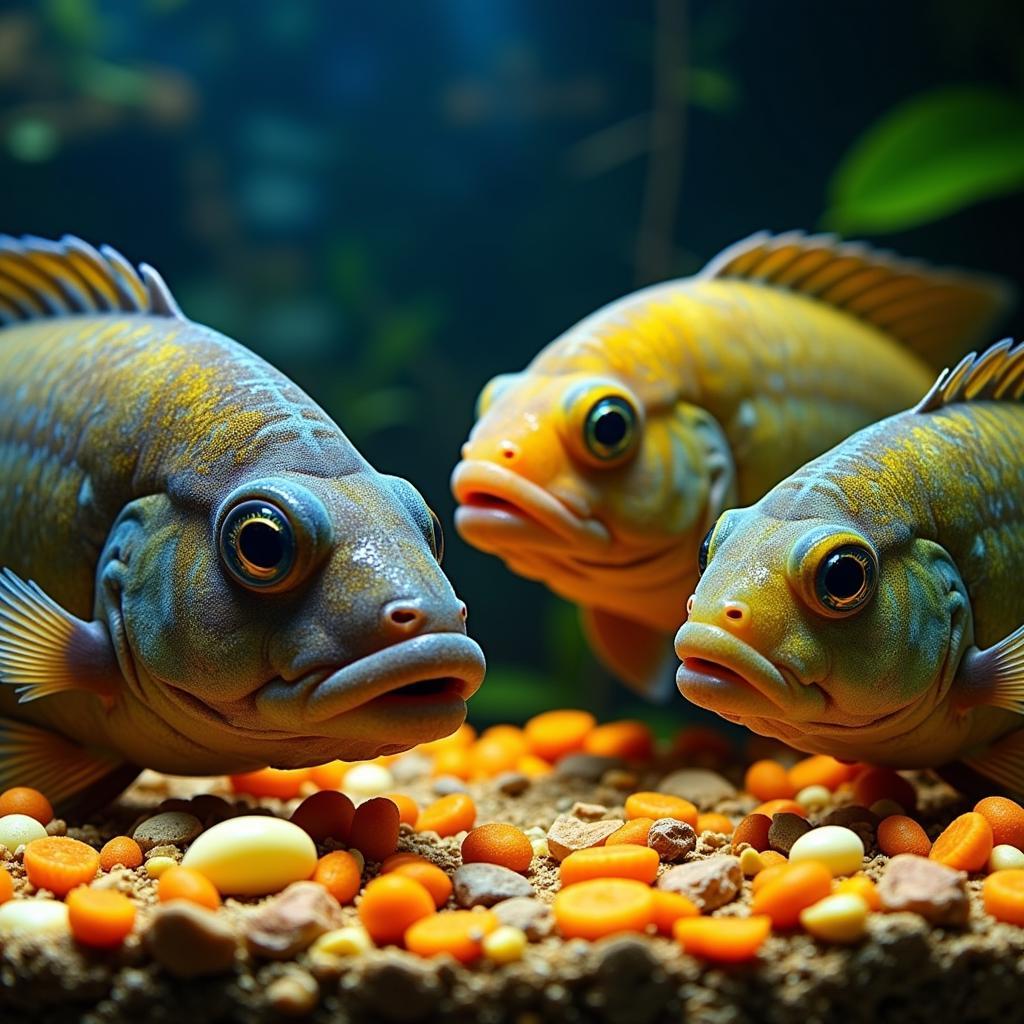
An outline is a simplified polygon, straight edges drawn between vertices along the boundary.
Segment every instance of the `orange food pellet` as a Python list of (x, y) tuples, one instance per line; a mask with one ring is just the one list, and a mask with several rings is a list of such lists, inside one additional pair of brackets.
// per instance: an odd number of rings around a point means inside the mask
[(482, 955), (482, 939), (499, 926), (499, 919), (492, 911), (450, 910), (420, 919), (408, 928), (404, 937), (407, 950), (423, 957), (432, 957), (447, 953), (463, 964), (472, 963)]
[(470, 749), (469, 753), (474, 776), (482, 778), (490, 778), (503, 772), (513, 770), (519, 758), (527, 754), (529, 750), (526, 739), (522, 731), (512, 726), (494, 726), (484, 732), (479, 739)]
[(324, 886), (327, 890), (339, 903), (344, 904), (351, 902), (359, 891), (361, 879), (361, 868), (359, 862), (349, 852), (339, 850), (330, 852), (318, 859), (312, 880)]
[(100, 850), (100, 866), (105, 871), (109, 871), (118, 864), (131, 869), (139, 867), (143, 862), (143, 853), (138, 843), (129, 836), (117, 836), (108, 841)]
[(490, 823), (472, 829), (463, 840), (461, 851), (463, 863), (483, 862), (497, 864), (517, 872), (524, 872), (529, 869), (533, 855), (533, 849), (529, 839), (522, 830), (510, 824), (498, 823)]
[(863, 874), (858, 874), (839, 880), (835, 885), (835, 893), (846, 892), (856, 894), (864, 900), (870, 911), (876, 912), (881, 910), (881, 899), (875, 884), (870, 878)]
[(421, 744), (415, 749), (429, 756), (434, 756), (442, 750), (455, 749), (467, 749), (476, 741), (477, 733), (473, 726), (464, 721), (455, 732), (447, 736)]
[(403, 863), (415, 861), (427, 863), (431, 863), (427, 858), (419, 854), (407, 851), (400, 851), (390, 855), (381, 862), (380, 866), (379, 873), (383, 874), (393, 870), (398, 866)]
[(453, 890), (453, 884), (446, 872), (436, 865), (425, 861), (407, 861), (397, 865), (392, 870), (396, 874), (413, 879), (423, 885), (432, 896), (436, 907), (440, 908), (446, 903)]
[(1024, 869), (1005, 869), (994, 872), (986, 877), (982, 889), (985, 911), (1000, 921), (1024, 927)]
[(735, 828), (731, 820), (725, 815), (715, 812), (708, 812), (698, 814), (696, 830), (698, 834), (705, 832), (711, 832), (726, 835), (732, 835)]
[(375, 797), (365, 801), (355, 808), (348, 839), (348, 845), (357, 849), (369, 860), (382, 861), (396, 851), (400, 829), (400, 812), (395, 803), (384, 797)]
[(667, 794), (643, 791), (630, 794), (625, 801), (625, 814), (628, 819), (649, 818), (656, 820), (662, 818), (671, 818), (685, 822), (696, 829), (698, 814), (696, 806), (688, 800)]
[(781, 863), (768, 864), (751, 879), (751, 888), (753, 893), (757, 892), (766, 885), (779, 878), (789, 867), (788, 861), (783, 859)]
[(986, 865), (993, 846), (993, 831), (987, 820), (978, 812), (968, 812), (953, 820), (934, 842), (928, 857), (957, 869), (972, 872), (982, 870)]
[(844, 783), (850, 781), (860, 770), (860, 766), (847, 764), (827, 755), (814, 755), (799, 761), (788, 770), (788, 777), (795, 793), (811, 785), (821, 785), (833, 792)]
[(744, 783), (745, 790), (762, 802), (779, 799), (791, 799), (797, 791), (790, 779), (785, 766), (774, 760), (764, 759), (755, 762), (749, 766), (745, 774)]
[(271, 797), (284, 800), (293, 798), (299, 795), (304, 783), (311, 781), (311, 769), (277, 769), (268, 767), (260, 770), (230, 776), (232, 791), (258, 797)]
[(559, 873), (561, 885), (568, 886), (587, 880), (599, 878), (627, 878), (651, 884), (657, 876), (660, 860), (658, 853), (649, 847), (630, 844), (620, 844), (612, 846), (600, 846), (573, 851), (561, 862)]
[(659, 933), (668, 936), (672, 935), (675, 922), (683, 918), (698, 916), (700, 912), (698, 907), (686, 897), (679, 893), (661, 890), (653, 889), (652, 893), (654, 898), (654, 914), (653, 921)]
[(596, 726), (596, 718), (586, 711), (565, 709), (545, 712), (530, 719), (525, 723), (524, 732), (530, 752), (552, 762), (568, 754), (582, 749), (587, 736)]
[(5, 903), (13, 897), (14, 891), (13, 879), (9, 872), (6, 868), (0, 867), (0, 904)]
[(753, 914), (767, 916), (775, 927), (784, 929), (798, 926), (801, 911), (829, 895), (832, 887), (832, 874), (824, 864), (809, 861), (786, 866), (754, 893), (752, 906)]
[(983, 798), (974, 808), (974, 812), (981, 814), (988, 821), (993, 833), (993, 845), (1010, 845), (1018, 849), (1024, 850), (1024, 807), (1009, 798), (997, 796)]
[(91, 882), (100, 866), (100, 858), (98, 852), (83, 842), (66, 837), (44, 837), (30, 841), (25, 847), (23, 861), (29, 880), (35, 887), (48, 889), (60, 898), (76, 887)]
[(676, 922), (673, 931), (676, 939), (686, 953), (700, 958), (723, 963), (740, 963), (754, 958), (771, 931), (772, 923), (769, 917), (758, 915), (753, 917), (683, 918)]
[(526, 754), (518, 759), (515, 766), (515, 771), (525, 775), (530, 778), (538, 778), (550, 774), (553, 770), (552, 764), (544, 759), (533, 754)]
[(221, 898), (217, 889), (207, 877), (194, 869), (178, 865), (169, 868), (160, 876), (157, 888), (158, 901), (167, 902), (177, 899), (183, 899), (215, 911), (221, 904)]
[(400, 943), (409, 927), (417, 921), (436, 912), (434, 900), (429, 891), (417, 881), (392, 872), (373, 879), (367, 884), (357, 908), (359, 918), (368, 933), (378, 945)]
[(0, 795), (0, 816), (17, 813), (33, 818), (44, 826), (53, 820), (53, 809), (50, 802), (44, 794), (35, 789), (28, 787), (21, 786), (8, 789)]
[(356, 807), (348, 796), (335, 790), (323, 789), (302, 801), (292, 814), (290, 820), (304, 830), (315, 842), (330, 838), (343, 842), (348, 840)]
[(132, 900), (120, 892), (79, 886), (68, 893), (66, 899), (71, 933), (76, 940), (85, 945), (100, 948), (111, 948), (120, 946), (133, 928), (136, 911)]
[(322, 790), (336, 790), (341, 788), (346, 773), (351, 766), (348, 762), (337, 760), (309, 768), (310, 780)]
[(619, 932), (643, 932), (654, 920), (654, 891), (647, 885), (634, 879), (605, 877), (582, 881), (559, 891), (554, 898), (552, 906), (553, 914), (560, 933), (565, 939), (578, 938), (593, 940)]
[(743, 818), (736, 827), (732, 836), (732, 843), (734, 850), (742, 843), (746, 843), (759, 852), (767, 850), (769, 846), (768, 835), (772, 822), (770, 814), (752, 813)]
[(418, 819), (420, 811), (418, 803), (411, 797), (406, 794), (400, 793), (389, 793), (384, 795), (386, 799), (391, 800), (398, 808), (399, 812), (400, 824), (406, 824), (414, 827)]
[(806, 818), (808, 813), (803, 806), (790, 799), (779, 798), (765, 802), (756, 807), (752, 813), (766, 816), (770, 819), (773, 815), (784, 813), (794, 813)]
[(457, 747), (450, 747), (439, 750), (434, 757), (433, 772), (435, 776), (450, 775), (465, 781), (473, 778), (474, 768), (472, 754), (470, 750)]
[(892, 815), (883, 819), (879, 824), (877, 830), (877, 844), (881, 852), (891, 857), (903, 853), (907, 853), (927, 857), (931, 850), (932, 844), (921, 825), (915, 819), (902, 815)]
[(912, 783), (892, 769), (881, 767), (871, 767), (861, 771), (853, 781), (853, 795), (856, 803), (869, 808), (879, 800), (890, 799), (896, 802), (909, 814), (916, 808), (916, 791)]
[(760, 852), (761, 859), (764, 866), (767, 867), (788, 863), (788, 858), (780, 852), (768, 849)]
[(650, 728), (643, 722), (636, 720), (621, 720), (597, 726), (585, 736), (583, 751), (599, 756), (611, 757), (634, 761), (650, 760), (654, 751), (654, 737)]
[(649, 832), (654, 823), (654, 818), (641, 817), (626, 821), (624, 825), (607, 837), (604, 843), (605, 847), (623, 844), (632, 844), (646, 847), (648, 843)]
[(441, 837), (451, 836), (463, 831), (468, 831), (474, 827), (476, 816), (476, 806), (469, 794), (453, 793), (439, 799), (421, 811), (416, 828), (418, 832), (434, 831)]

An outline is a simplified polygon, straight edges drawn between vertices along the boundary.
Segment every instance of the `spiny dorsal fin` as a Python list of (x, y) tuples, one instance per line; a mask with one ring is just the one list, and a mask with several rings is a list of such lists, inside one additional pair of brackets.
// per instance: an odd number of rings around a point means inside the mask
[(944, 369), (930, 390), (912, 410), (917, 413), (926, 413), (951, 404), (980, 400), (1015, 401), (1024, 398), (1024, 342), (1014, 347), (1012, 339), (1005, 339), (993, 345), (981, 354), (971, 353), (963, 358), (952, 370)]
[(744, 279), (805, 294), (858, 318), (895, 337), (936, 368), (947, 365), (990, 334), (992, 326), (1009, 308), (1013, 300), (1012, 288), (998, 280), (957, 270), (934, 268), (861, 243), (846, 243), (831, 235), (808, 235), (799, 231), (776, 235), (763, 231), (729, 247), (703, 268), (700, 278)]
[(119, 253), (107, 245), (98, 250), (78, 238), (66, 235), (58, 242), (27, 236), (21, 239), (0, 235), (0, 326), (40, 318), (121, 312), (183, 318), (181, 311), (160, 275), (150, 266), (143, 264), (137, 270)]

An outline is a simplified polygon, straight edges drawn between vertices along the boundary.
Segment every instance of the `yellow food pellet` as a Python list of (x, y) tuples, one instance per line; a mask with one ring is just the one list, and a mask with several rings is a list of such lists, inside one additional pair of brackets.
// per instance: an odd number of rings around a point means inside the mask
[(521, 929), (510, 926), (500, 926), (483, 937), (482, 944), (483, 953), (491, 961), (502, 964), (511, 963), (522, 959), (528, 943), (527, 935)]
[(800, 912), (800, 922), (804, 929), (814, 937), (823, 941), (835, 943), (849, 943), (856, 942), (864, 936), (869, 909), (867, 904), (861, 896), (851, 892), (834, 893)]
[(860, 869), (863, 863), (864, 851), (863, 843), (859, 836), (851, 830), (842, 826), (827, 825), (815, 828), (799, 837), (792, 845), (789, 855), (789, 863), (794, 864), (809, 861), (817, 861), (825, 865), (836, 876), (852, 874)]
[(808, 811), (816, 811), (828, 806), (832, 799), (832, 793), (823, 785), (809, 785), (797, 792), (794, 798), (795, 802)]
[(348, 926), (325, 932), (313, 944), (310, 950), (314, 953), (341, 957), (361, 955), (374, 949), (374, 943), (365, 929), (359, 926)]
[(759, 853), (751, 847), (747, 847), (740, 855), (740, 867), (745, 877), (752, 877), (760, 872), (765, 866), (764, 862)]
[(144, 865), (146, 873), (153, 878), (158, 878), (169, 869), (177, 866), (177, 862), (173, 857), (165, 856), (156, 856), (148, 859)]
[(989, 857), (987, 868), (988, 872), (1012, 869), (1024, 869), (1024, 852), (1014, 846), (1006, 844), (1001, 844), (994, 847)]
[(546, 837), (530, 839), (534, 857), (550, 857), (550, 851)]

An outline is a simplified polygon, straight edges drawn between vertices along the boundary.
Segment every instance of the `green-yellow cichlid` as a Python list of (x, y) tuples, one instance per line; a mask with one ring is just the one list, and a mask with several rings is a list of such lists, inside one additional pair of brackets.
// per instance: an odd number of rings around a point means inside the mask
[(238, 343), (184, 318), (157, 273), (144, 265), (137, 273), (118, 253), (68, 238), (59, 243), (3, 238), (0, 242), (0, 679), (0, 787), (36, 785), (60, 806), (94, 800), (123, 786), (142, 766), (180, 774), (221, 773), (373, 757), (454, 731), (484, 673), (483, 653), (465, 634), (465, 610), (440, 568), (440, 527), (413, 485), (373, 470), (324, 411), (289, 380)]
[(620, 299), (583, 320), (542, 350), (523, 372), (495, 378), (482, 392), (473, 429), (452, 478), (458, 531), (471, 544), (500, 556), (510, 568), (580, 605), (592, 647), (616, 674), (646, 693), (671, 676), (671, 641), (696, 580), (699, 540), (724, 509), (754, 501), (791, 471), (865, 425), (908, 406), (927, 388), (938, 368), (961, 356), (985, 331), (1006, 297), (1002, 287), (978, 277), (935, 271), (832, 238), (758, 235), (727, 250), (696, 277), (657, 285)]
[(689, 603), (689, 618), (677, 634), (678, 688), (690, 701), (803, 750), (901, 768), (961, 765), (1018, 793), (1024, 792), (1024, 415), (1024, 348), (1006, 341), (944, 373), (915, 408), (864, 429), (788, 477), (750, 508), (727, 511), (708, 534), (700, 557), (705, 570)]

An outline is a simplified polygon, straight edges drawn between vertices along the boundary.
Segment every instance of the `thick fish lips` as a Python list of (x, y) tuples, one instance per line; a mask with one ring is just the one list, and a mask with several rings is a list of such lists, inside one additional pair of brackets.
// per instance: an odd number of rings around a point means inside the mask
[(330, 673), (314, 672), (291, 682), (276, 680), (263, 688), (257, 698), (257, 707), (268, 723), (294, 728), (297, 715), (304, 726), (313, 727), (357, 710), (377, 710), (400, 717), (404, 714), (427, 715), (433, 718), (452, 718), (456, 725), (465, 717), (465, 701), (480, 687), (485, 673), (485, 657), (477, 643), (464, 634), (447, 632), (423, 634), (385, 648)]
[(484, 460), (467, 460), (457, 464), (451, 479), (452, 491), (460, 505), (455, 514), (456, 529), (465, 540), (482, 550), (497, 553), (514, 544), (545, 548), (562, 548), (568, 543), (581, 550), (605, 551), (610, 542), (609, 531), (600, 521), (580, 515), (540, 486), (512, 471)]

